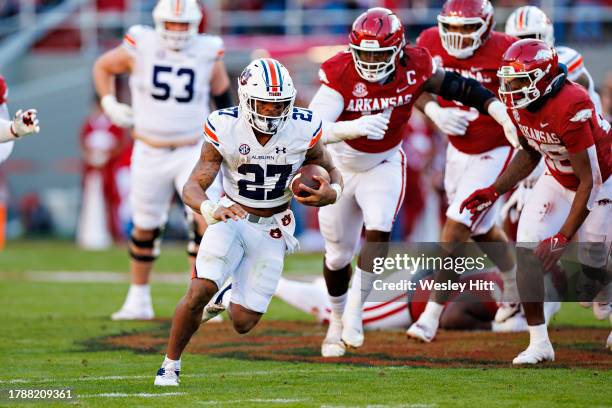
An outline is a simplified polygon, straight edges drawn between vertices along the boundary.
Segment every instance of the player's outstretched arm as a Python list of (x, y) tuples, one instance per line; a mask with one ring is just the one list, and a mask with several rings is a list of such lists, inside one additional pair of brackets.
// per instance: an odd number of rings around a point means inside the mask
[(340, 198), (343, 188), (343, 180), (340, 172), (335, 166), (330, 154), (320, 139), (314, 146), (307, 151), (303, 165), (312, 164), (319, 165), (327, 170), (330, 176), (330, 182), (320, 177), (314, 176), (320, 183), (319, 189), (315, 190), (302, 184), (301, 189), (311, 194), (306, 197), (295, 197), (297, 201), (305, 205), (316, 206), (323, 206), (334, 203)]
[(505, 135), (508, 140), (514, 148), (519, 148), (520, 146), (516, 129), (509, 116), (505, 105), (489, 90), (474, 79), (463, 77), (459, 74), (438, 68), (434, 74), (425, 84), (424, 91), (433, 93), (441, 96), (446, 99), (458, 101), (467, 106), (473, 107), (482, 113), (489, 115), (503, 127)]
[(569, 154), (569, 159), (575, 175), (579, 180), (579, 185), (576, 191), (567, 219), (559, 231), (564, 236), (569, 240), (578, 230), (586, 218), (589, 212), (588, 207), (588, 203), (591, 196), (594, 184), (592, 168), (588, 150), (584, 150), (579, 152)]
[(124, 47), (118, 46), (100, 56), (94, 64), (92, 73), (95, 87), (101, 103), (102, 108), (114, 124), (121, 127), (131, 127), (133, 123), (132, 111), (130, 106), (117, 101), (115, 93), (114, 81), (115, 76), (123, 73), (132, 72), (134, 64), (134, 59)]
[(528, 144), (524, 138), (521, 138), (522, 149), (519, 149), (506, 170), (500, 175), (493, 185), (497, 192), (502, 195), (514, 188), (519, 182), (529, 176), (533, 170), (537, 167), (541, 159), (541, 154), (530, 146)]
[(529, 146), (523, 137), (520, 141), (523, 148), (519, 150), (508, 167), (491, 186), (481, 189), (476, 190), (461, 203), (460, 212), (466, 209), (472, 213), (471, 220), (474, 222), (481, 212), (493, 205), (499, 197), (509, 191), (520, 181), (527, 177), (539, 163), (541, 156), (539, 152)]
[(365, 115), (353, 120), (336, 122), (344, 110), (344, 98), (339, 92), (325, 85), (321, 85), (308, 107), (323, 119), (323, 134), (322, 138), (324, 144), (334, 143), (364, 137), (375, 140), (383, 139), (388, 126), (390, 115), (390, 110), (380, 113), (372, 115)]

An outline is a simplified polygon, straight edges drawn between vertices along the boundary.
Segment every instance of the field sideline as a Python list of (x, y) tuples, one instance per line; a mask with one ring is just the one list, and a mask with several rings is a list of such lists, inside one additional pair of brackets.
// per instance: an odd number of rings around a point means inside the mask
[[(155, 271), (178, 278), (177, 283), (153, 283), (154, 308), (160, 319), (152, 322), (111, 322), (108, 316), (119, 307), (125, 294), (126, 284), (118, 282), (59, 282), (49, 278), (60, 272), (64, 275), (81, 272), (105, 272), (122, 280), (127, 274), (127, 256), (123, 248), (97, 253), (79, 251), (69, 243), (37, 241), (9, 243), (0, 256), (0, 322), (6, 334), (0, 339), (3, 371), (0, 375), (0, 406), (13, 405), (7, 398), (7, 389), (71, 388), (78, 406), (239, 406), (388, 406), (399, 407), (479, 404), (483, 406), (612, 406), (612, 376), (609, 370), (536, 368), (461, 368), (371, 367), (347, 364), (325, 364), (249, 360), (188, 353), (183, 358), (182, 385), (177, 389), (160, 389), (152, 386), (153, 378), (162, 358), (161, 354), (95, 346), (95, 339), (150, 330), (165, 330), (174, 307), (186, 288), (180, 280), (187, 270), (183, 247), (165, 247)], [(607, 323), (594, 321), (590, 312), (572, 304), (565, 304), (553, 324), (564, 326), (607, 327)], [(287, 275), (320, 274), (321, 255), (297, 255), (287, 260)], [(312, 321), (311, 317), (275, 299), (265, 320)], [(45, 406), (63, 406), (65, 402), (46, 402)], [(201, 329), (202, 337), (214, 326)], [(249, 335), (240, 339), (248, 343)]]

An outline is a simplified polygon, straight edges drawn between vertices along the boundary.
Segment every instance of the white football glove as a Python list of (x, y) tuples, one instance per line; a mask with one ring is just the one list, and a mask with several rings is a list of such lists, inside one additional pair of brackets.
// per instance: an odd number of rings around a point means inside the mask
[(431, 101), (424, 106), (424, 113), (431, 119), (441, 132), (447, 135), (462, 136), (466, 133), (469, 122), (475, 120), (479, 115), (478, 111), (474, 110), (466, 111), (459, 108), (442, 108), (437, 102)]
[(332, 126), (333, 139), (338, 141), (355, 139), (361, 137), (366, 137), (373, 140), (380, 140), (384, 138), (385, 132), (388, 128), (390, 114), (385, 112), (373, 115), (366, 115), (354, 120), (337, 122)]
[(132, 127), (134, 123), (133, 118), (133, 114), (132, 109), (129, 105), (121, 103), (117, 101), (115, 95), (108, 94), (101, 99), (101, 105), (104, 111), (114, 125), (121, 127), (126, 128)]
[(517, 130), (509, 116), (507, 112), (507, 107), (503, 103), (498, 100), (496, 100), (489, 104), (487, 110), (491, 117), (503, 127), (504, 133), (507, 139), (514, 148), (520, 148), (520, 142), (519, 142)]
[(37, 109), (29, 109), (23, 112), (20, 108), (15, 114), (10, 127), (10, 131), (13, 136), (17, 138), (34, 133), (39, 133), (40, 129), (39, 125), (39, 121), (37, 117)]

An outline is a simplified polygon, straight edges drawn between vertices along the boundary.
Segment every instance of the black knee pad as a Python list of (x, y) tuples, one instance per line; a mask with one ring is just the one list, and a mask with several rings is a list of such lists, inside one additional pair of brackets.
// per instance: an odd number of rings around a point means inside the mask
[(158, 257), (160, 253), (161, 237), (161, 230), (162, 229), (158, 228), (153, 231), (153, 238), (146, 240), (140, 240), (136, 239), (132, 234), (130, 237), (130, 243), (135, 247), (141, 249), (150, 249), (151, 253), (146, 255), (135, 253), (130, 247), (129, 253), (132, 259), (142, 262), (152, 262)]
[(201, 241), (203, 236), (198, 232), (198, 224), (194, 221), (189, 222), (190, 227), (188, 233), (189, 238), (187, 248), (187, 252), (189, 256), (196, 257), (198, 252)]

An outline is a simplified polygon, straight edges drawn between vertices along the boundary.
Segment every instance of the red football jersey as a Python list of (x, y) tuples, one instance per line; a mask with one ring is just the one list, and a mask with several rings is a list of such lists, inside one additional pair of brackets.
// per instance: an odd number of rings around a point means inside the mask
[[(458, 59), (448, 54), (442, 44), (437, 27), (431, 27), (421, 33), (417, 40), (417, 45), (428, 49), (437, 65), (449, 71), (454, 71), (465, 77), (473, 78), (497, 95), (499, 83), (496, 73), (502, 62), (502, 57), (507, 48), (517, 39), (502, 33), (493, 32), (481, 47), (477, 49), (472, 57), (465, 59)], [(503, 129), (491, 116), (480, 114), (477, 118), (470, 123), (465, 135), (461, 136), (449, 135), (449, 142), (460, 151), (469, 154), (479, 154), (500, 146), (510, 146), (504, 135)], [(458, 107), (465, 110), (471, 109), (458, 102), (448, 100), (438, 97), (438, 103), (443, 107)]]
[(612, 137), (609, 124), (597, 116), (594, 106), (586, 90), (581, 86), (567, 80), (561, 90), (546, 101), (543, 107), (533, 114), (526, 109), (512, 109), (510, 113), (519, 131), (519, 135), (525, 138), (531, 146), (542, 154), (548, 169), (553, 177), (564, 187), (575, 191), (579, 184), (579, 180), (575, 175), (569, 159), (569, 154), (580, 152), (594, 145), (597, 155), (597, 161), (592, 163), (593, 168), (598, 166), (604, 183), (612, 171)]
[(8, 91), (8, 87), (4, 78), (1, 74), (0, 76), (0, 105), (5, 104), (7, 101)]
[(426, 82), (433, 74), (435, 67), (429, 52), (425, 48), (405, 46), (403, 59), (396, 64), (392, 79), (388, 82), (383, 84), (369, 82), (360, 77), (355, 68), (351, 52), (340, 52), (322, 64), (320, 71), (320, 81), (340, 93), (344, 100), (344, 109), (337, 121), (355, 120), (365, 114), (375, 114), (380, 113), (387, 109), (392, 109), (388, 129), (382, 140), (372, 140), (365, 137), (345, 141), (353, 148), (359, 151), (371, 153), (379, 153), (389, 150), (402, 142), (405, 127), (411, 114), (413, 105), (423, 91), (423, 87)]

